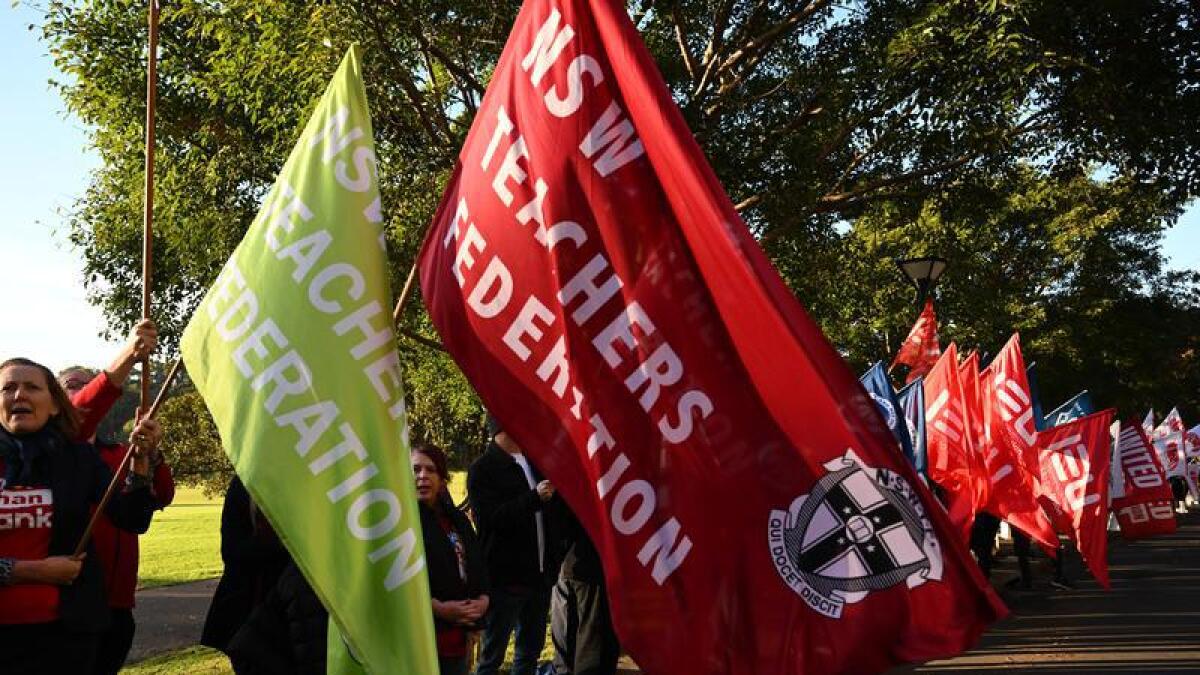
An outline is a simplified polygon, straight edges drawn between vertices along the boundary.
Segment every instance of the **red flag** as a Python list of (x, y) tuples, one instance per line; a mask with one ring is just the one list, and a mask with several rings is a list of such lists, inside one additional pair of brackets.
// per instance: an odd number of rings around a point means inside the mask
[(1173, 408), (1149, 437), (1158, 454), (1167, 477), (1186, 477), (1185, 435), (1186, 430), (1177, 408)]
[(910, 369), (906, 381), (911, 382), (931, 369), (941, 356), (941, 350), (938, 337), (936, 316), (932, 298), (926, 300), (926, 304), (902, 345), (890, 368), (894, 368), (900, 364), (908, 365)]
[(959, 530), (965, 543), (969, 536), (975, 510), (975, 479), (972, 472), (970, 431), (962, 385), (959, 377), (956, 345), (952, 342), (924, 378), (924, 392), (926, 407), (927, 470), (929, 477), (945, 491), (950, 519)]
[(1121, 426), (1114, 455), (1114, 462), (1118, 463), (1122, 480), (1121, 488), (1113, 493), (1112, 510), (1116, 515), (1123, 537), (1127, 539), (1137, 539), (1175, 532), (1177, 526), (1173, 506), (1173, 496), (1169, 483), (1142, 425), (1135, 420), (1129, 420)]
[(1022, 402), (1031, 402), (1026, 381), (1023, 388), (1018, 376), (1024, 376), (1025, 371), (1018, 345), (1014, 339), (979, 377), (985, 430), (983, 455), (990, 486), (989, 500), (985, 510), (1005, 520), (1050, 551), (1058, 549), (1058, 539), (1053, 526), (1039, 503), (1038, 466), (1026, 463), (1027, 450), (1036, 442), (1036, 432), (1030, 433), (1028, 426), (1033, 420), (1033, 405), (1024, 406)]
[(978, 352), (973, 350), (959, 366), (959, 376), (962, 389), (966, 422), (970, 444), (970, 450), (968, 454), (973, 490), (973, 512), (983, 511), (990, 498), (990, 483), (983, 454), (986, 444), (984, 421), (981, 405), (980, 377)]
[(527, 1), (503, 52), (419, 259), (423, 298), (444, 344), (491, 411), (550, 479), (589, 532), (603, 560), (614, 620), (622, 644), (647, 673), (728, 674), (879, 671), (896, 663), (955, 653), (970, 645), (985, 627), (1004, 612), (921, 481), (865, 407), (848, 403), (863, 395), (857, 379), (786, 289), (709, 169), (620, 1)]
[(1059, 508), (1071, 525), (1071, 533), (1085, 562), (1095, 578), (1106, 588), (1110, 588), (1107, 561), (1107, 538), (1110, 443), (1109, 428), (1114, 412), (1109, 409), (1042, 431), (1039, 435), (1040, 474), (1043, 491)]

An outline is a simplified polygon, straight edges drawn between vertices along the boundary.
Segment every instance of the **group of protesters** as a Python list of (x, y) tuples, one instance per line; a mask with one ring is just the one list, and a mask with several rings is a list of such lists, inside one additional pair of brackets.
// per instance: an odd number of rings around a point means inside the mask
[[(171, 471), (160, 450), (162, 427), (139, 411), (127, 443), (97, 437), (97, 428), (115, 405), (134, 366), (155, 351), (157, 327), (149, 320), (139, 323), (109, 367), (99, 373), (73, 366), (56, 375), (35, 361), (17, 357), (0, 363), (0, 638), (5, 673), (118, 673), (130, 652), (135, 628), (132, 611), (138, 571), (138, 536), (149, 528), (154, 512), (171, 504), (175, 490)], [(441, 675), (465, 675), (478, 652), (475, 674), (497, 673), (512, 639), (514, 643), (513, 675), (541, 673), (602, 675), (615, 672), (619, 648), (610, 617), (599, 555), (568, 507), (508, 433), (489, 417), (487, 449), (468, 469), (468, 500), (461, 505), (452, 501), (447, 454), (434, 444), (418, 443), (411, 450)], [(221, 518), (221, 555), (225, 566), (204, 626), (201, 642), (227, 653), (237, 673), (325, 673), (328, 613), (238, 478), (234, 477), (226, 493)], [(549, 623), (553, 639), (554, 663), (538, 665)], [(116, 474), (116, 487), (85, 540), (85, 531)]]
[[(513, 674), (600, 675), (615, 673), (619, 649), (609, 613), (599, 555), (568, 508), (511, 436), (489, 417), (487, 450), (468, 468), (468, 501), (456, 505), (448, 489), (451, 478), (446, 452), (432, 443), (415, 443), (411, 455), (432, 604), (440, 675), (466, 675), (478, 646), (477, 675), (495, 675), (503, 662), (511, 640), (514, 644)], [(240, 481), (235, 476), (226, 495), (221, 520), (223, 572), (206, 619), (201, 643), (227, 653), (236, 673), (325, 673), (328, 613)], [(553, 664), (539, 664), (549, 622), (554, 648)]]

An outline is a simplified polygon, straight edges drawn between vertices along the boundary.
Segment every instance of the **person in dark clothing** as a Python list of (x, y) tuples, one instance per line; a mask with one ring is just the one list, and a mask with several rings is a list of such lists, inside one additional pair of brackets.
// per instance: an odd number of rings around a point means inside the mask
[[(133, 612), (139, 564), (139, 549), (138, 536), (115, 527), (107, 517), (102, 515), (97, 521), (92, 536), (104, 574), (104, 580), (112, 619), (110, 627), (102, 634), (92, 675), (117, 675), (124, 664), (131, 647), (136, 628)], [(164, 508), (172, 502), (175, 490), (170, 468), (159, 449), (162, 428), (152, 418), (145, 423), (146, 438), (139, 439), (139, 445), (149, 454), (151, 471), (150, 489), (158, 509)], [(89, 402), (89, 414), (102, 418), (119, 398), (120, 392), (108, 372), (100, 375), (82, 367), (72, 367), (59, 372), (58, 380), (75, 403), (76, 396), (87, 390), (93, 379), (104, 376), (109, 379), (108, 387), (116, 389), (117, 396), (100, 396)], [(96, 448), (101, 457), (114, 473), (123, 472), (122, 480), (128, 484), (128, 467), (120, 466), (128, 448), (126, 444), (97, 439), (93, 433), (89, 440)], [(131, 359), (135, 353), (127, 347)]]
[(603, 570), (599, 554), (576, 518), (566, 508), (563, 529), (567, 550), (560, 568), (559, 578), (553, 589), (551, 603), (551, 633), (555, 651), (553, 663), (555, 675), (614, 675), (620, 649), (612, 624), (607, 598)]
[(975, 517), (970, 538), (970, 548), (985, 578), (990, 578), (993, 561), (993, 555), (995, 544), (995, 540), (999, 530), (1001, 520), (990, 513), (984, 512), (978, 512)]
[(490, 442), (488, 449), (468, 469), (468, 498), (478, 526), (481, 545), (491, 586), (490, 599), (477, 675), (495, 675), (504, 658), (510, 636), (515, 633), (513, 675), (533, 675), (544, 642), (551, 587), (557, 570), (553, 557), (555, 525), (551, 503), (556, 497), (553, 485), (542, 477), (513, 438), (489, 417)]
[(440, 448), (431, 444), (419, 444), (413, 448), (411, 456), (420, 516), (435, 626), (440, 675), (467, 675), (468, 632), (478, 629), (489, 606), (488, 580), (482, 554), (473, 527), (463, 513), (455, 507), (446, 488), (450, 478), (446, 456)]
[(281, 574), (275, 585), (228, 642), (226, 650), (236, 675), (324, 675), (326, 671), (328, 612), (295, 564), (290, 562)]
[[(27, 359), (11, 359), (0, 364), (0, 502), (6, 517), (0, 527), (0, 644), (4, 673), (88, 673), (93, 666), (100, 635), (111, 623), (97, 551), (90, 540), (82, 556), (73, 555), (94, 510), (108, 488), (113, 474), (91, 445), (74, 441), (80, 434), (80, 419), (67, 395), (48, 368)], [(132, 477), (127, 489), (116, 493), (103, 511), (117, 527), (139, 534), (147, 529), (155, 506), (148, 485), (149, 466), (145, 453), (135, 451), (131, 467)], [(134, 428), (135, 436), (146, 431), (141, 423)]]
[[(1018, 560), (1019, 576), (1006, 582), (1006, 587), (1027, 590), (1032, 588), (1033, 575), (1030, 560), (1032, 553), (1032, 543), (1030, 538), (1018, 530), (1014, 528), (1012, 534), (1014, 552)], [(1060, 541), (1057, 553), (1053, 560), (1054, 566), (1054, 574), (1049, 585), (1058, 590), (1072, 590), (1075, 586), (1065, 577), (1064, 560), (1069, 548)]]
[(259, 512), (239, 478), (234, 476), (227, 490), (221, 516), (221, 555), (224, 565), (222, 576), (214, 593), (202, 632), (200, 643), (225, 652), (229, 641), (276, 584), (283, 571), (292, 560), (265, 517)]

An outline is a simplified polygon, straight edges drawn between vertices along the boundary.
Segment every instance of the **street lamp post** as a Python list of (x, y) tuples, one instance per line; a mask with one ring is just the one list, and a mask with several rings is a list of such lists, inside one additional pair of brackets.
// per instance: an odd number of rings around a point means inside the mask
[(946, 259), (934, 256), (896, 260), (897, 265), (917, 291), (917, 298), (916, 302), (918, 309), (922, 306), (927, 296), (933, 290), (948, 264)]

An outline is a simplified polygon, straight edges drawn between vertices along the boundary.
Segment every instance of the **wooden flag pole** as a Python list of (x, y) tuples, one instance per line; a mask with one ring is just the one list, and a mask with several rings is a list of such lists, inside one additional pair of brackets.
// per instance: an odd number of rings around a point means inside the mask
[[(142, 319), (149, 319), (151, 307), (150, 291), (151, 287), (153, 218), (155, 140), (155, 115), (158, 41), (158, 24), (159, 8), (157, 0), (149, 0), (149, 37), (146, 100), (145, 143), (144, 222), (143, 234), (142, 309)], [(144, 411), (147, 406), (150, 395), (151, 365), (149, 355), (142, 359), (141, 375), (140, 406)]]
[[(116, 487), (123, 475), (123, 470), (129, 463), (134, 451), (138, 446), (136, 442), (130, 444), (122, 460), (114, 474), (102, 498), (98, 504), (72, 556), (78, 558), (85, 550), (95, 524), (114, 494)], [(182, 358), (177, 358), (170, 369), (155, 399), (143, 417), (147, 419), (154, 418), (161, 404), (165, 399), (182, 362)]]
[[(419, 260), (413, 262), (393, 311), (393, 325), (398, 325), (405, 305), (412, 292), (416, 279), (419, 267)], [(400, 328), (397, 333), (418, 343), (439, 351), (446, 352), (445, 348), (439, 343), (408, 329)], [(421, 229), (421, 240), (425, 238), (428, 228), (432, 225), (432, 220)]]

